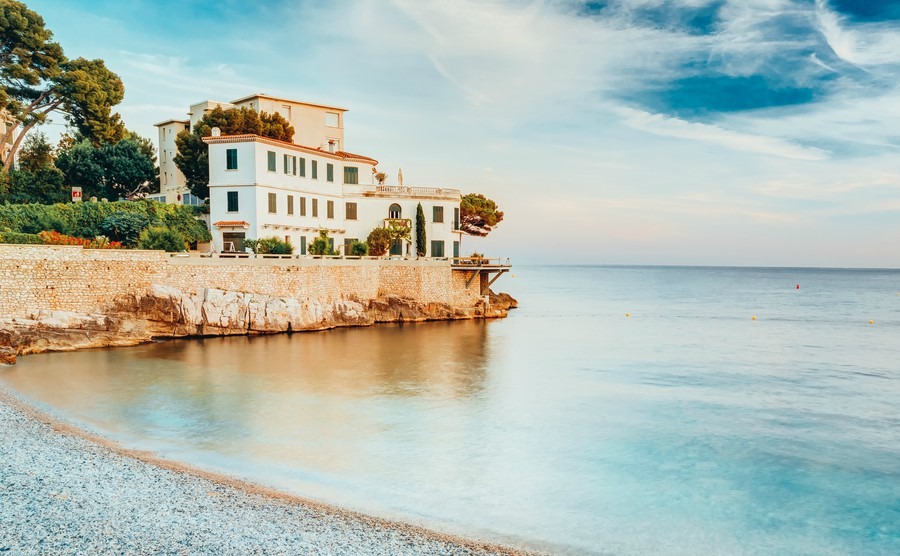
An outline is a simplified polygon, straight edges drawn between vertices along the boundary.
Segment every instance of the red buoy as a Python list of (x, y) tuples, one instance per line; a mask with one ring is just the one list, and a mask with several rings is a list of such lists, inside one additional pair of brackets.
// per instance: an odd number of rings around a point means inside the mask
[(798, 283), (796, 286), (796, 289), (800, 290), (798, 289), (800, 289), (800, 285)]

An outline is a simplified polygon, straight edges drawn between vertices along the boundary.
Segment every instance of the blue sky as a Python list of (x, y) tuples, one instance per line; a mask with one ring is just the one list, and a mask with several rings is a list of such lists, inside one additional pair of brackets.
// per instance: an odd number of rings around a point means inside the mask
[(900, 1), (808, 0), (610, 0), (606, 1), (428, 0), (243, 1), (35, 0), (27, 4), (42, 15), (69, 56), (100, 57), (125, 80), (126, 97), (119, 109), (129, 127), (155, 140), (154, 122), (185, 114), (189, 104), (207, 99), (229, 100), (257, 92), (347, 106), (346, 149), (376, 157), (391, 176), (402, 166), (405, 183), (481, 192), (497, 200), (508, 217), (488, 239), (465, 239), (462, 247), (510, 257), (516, 262), (810, 266), (900, 267)]

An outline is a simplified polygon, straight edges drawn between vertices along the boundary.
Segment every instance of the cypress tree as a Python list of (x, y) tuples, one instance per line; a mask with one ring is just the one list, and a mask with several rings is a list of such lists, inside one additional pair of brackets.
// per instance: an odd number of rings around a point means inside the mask
[(417, 207), (416, 216), (416, 251), (418, 256), (425, 256), (426, 252), (426, 242), (425, 219), (423, 209), (420, 202)]

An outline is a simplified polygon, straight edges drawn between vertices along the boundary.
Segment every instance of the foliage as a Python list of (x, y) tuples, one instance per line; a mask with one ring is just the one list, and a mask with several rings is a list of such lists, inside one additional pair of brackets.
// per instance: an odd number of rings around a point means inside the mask
[(203, 242), (210, 241), (211, 237), (205, 224), (195, 218), (196, 208), (185, 205), (168, 204), (147, 200), (104, 203), (81, 202), (50, 205), (30, 204), (15, 205), (7, 204), (0, 205), (0, 228), (16, 232), (26, 232), (37, 227), (47, 229), (48, 223), (52, 224), (52, 228), (82, 238), (93, 238), (102, 234), (101, 225), (110, 215), (122, 212), (142, 214), (148, 218), (151, 226), (162, 226), (176, 231), (190, 242)]
[(383, 172), (379, 172), (375, 174), (375, 176), (376, 180), (379, 185), (384, 185), (385, 181), (387, 177), (386, 173)]
[(114, 144), (107, 144), (98, 148), (86, 140), (79, 142), (69, 150), (61, 153), (57, 160), (57, 165), (64, 175), (66, 185), (82, 187), (84, 197), (88, 198), (92, 196), (113, 199), (133, 196), (140, 192), (149, 191), (151, 184), (155, 182), (157, 175), (153, 159), (148, 157), (141, 143), (129, 138)]
[(384, 256), (389, 250), (392, 238), (390, 233), (386, 228), (380, 227), (375, 227), (370, 233), (367, 238), (366, 243), (368, 250), (368, 254), (372, 256)]
[(288, 242), (282, 240), (275, 236), (271, 236), (258, 239), (244, 239), (244, 247), (249, 247), (256, 254), (293, 254), (293, 246)]
[(336, 252), (331, 247), (327, 230), (321, 229), (317, 238), (315, 238), (308, 248), (309, 255), (336, 255)]
[(416, 220), (415, 224), (416, 234), (416, 250), (417, 256), (421, 257), (426, 255), (426, 232), (425, 228), (426, 224), (423, 209), (421, 203), (418, 203), (416, 211)]
[(33, 171), (21, 170), (12, 170), (9, 174), (8, 190), (0, 195), (0, 199), (12, 203), (55, 203), (68, 201), (70, 197), (70, 191), (64, 184), (64, 175), (53, 165)]
[(176, 138), (177, 154), (173, 160), (184, 175), (191, 193), (201, 198), (207, 198), (209, 194), (208, 186), (209, 180), (208, 147), (201, 139), (212, 135), (212, 128), (217, 127), (222, 135), (252, 134), (287, 142), (293, 141), (294, 127), (278, 113), (270, 114), (263, 112), (259, 113), (247, 107), (224, 109), (218, 106), (204, 115), (194, 126), (192, 131), (181, 131)]
[(7, 244), (44, 244), (43, 240), (36, 234), (11, 232), (2, 232), (0, 235), (0, 243)]
[(22, 171), (35, 172), (53, 165), (55, 158), (54, 147), (48, 140), (46, 135), (41, 132), (37, 132), (28, 136), (24, 141), (18, 156), (18, 169)]
[(37, 234), (45, 245), (73, 245), (91, 249), (119, 249), (124, 248), (120, 242), (110, 241), (106, 236), (98, 236), (92, 239), (79, 238), (53, 231), (43, 231)]
[(99, 229), (103, 235), (120, 242), (129, 247), (134, 247), (142, 231), (150, 225), (150, 220), (147, 215), (139, 213), (119, 212), (107, 216), (100, 225)]
[(408, 219), (387, 219), (385, 228), (388, 232), (391, 239), (395, 239), (409, 241), (411, 236), (411, 230)]
[[(60, 45), (52, 40), (52, 33), (46, 28), (42, 17), (22, 3), (14, 0), (1, 0), (0, 5), (0, 107), (16, 125), (10, 125), (0, 142), (10, 144), (10, 150), (3, 162), (5, 170), (9, 170), (22, 142), (32, 128), (44, 122), (53, 111), (65, 114), (67, 121), (95, 144), (115, 142), (121, 139), (124, 131), (119, 114), (111, 114), (111, 108), (124, 98), (124, 88), (119, 77), (107, 69), (102, 60), (68, 59)], [(18, 138), (12, 141), (13, 131), (19, 128)]]
[(137, 245), (138, 249), (155, 250), (163, 250), (169, 252), (179, 252), (185, 250), (187, 246), (184, 236), (177, 231), (169, 228), (158, 226), (152, 226), (143, 230), (138, 238)]
[(350, 244), (350, 247), (348, 255), (355, 256), (366, 256), (368, 253), (368, 245), (364, 242), (355, 241)]
[(468, 235), (485, 236), (502, 221), (504, 216), (503, 212), (499, 211), (495, 201), (487, 198), (480, 194), (468, 194), (462, 197), (460, 208), (460, 230)]

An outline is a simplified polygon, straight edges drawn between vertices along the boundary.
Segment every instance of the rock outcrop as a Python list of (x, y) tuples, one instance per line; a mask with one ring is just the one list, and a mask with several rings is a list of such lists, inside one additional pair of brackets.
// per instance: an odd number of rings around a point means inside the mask
[(0, 319), (0, 364), (14, 364), (16, 356), (47, 351), (65, 351), (93, 347), (113, 347), (134, 345), (162, 338), (259, 334), (330, 329), (343, 326), (367, 326), (375, 323), (503, 317), (518, 303), (506, 294), (492, 294), (473, 307), (455, 307), (441, 303), (423, 303), (393, 295), (364, 300), (349, 297), (332, 300), (301, 299), (208, 288), (199, 293), (188, 293), (166, 285), (154, 285), (148, 295), (121, 296), (97, 314), (82, 314), (60, 311), (33, 310), (28, 312), (27, 319)]

